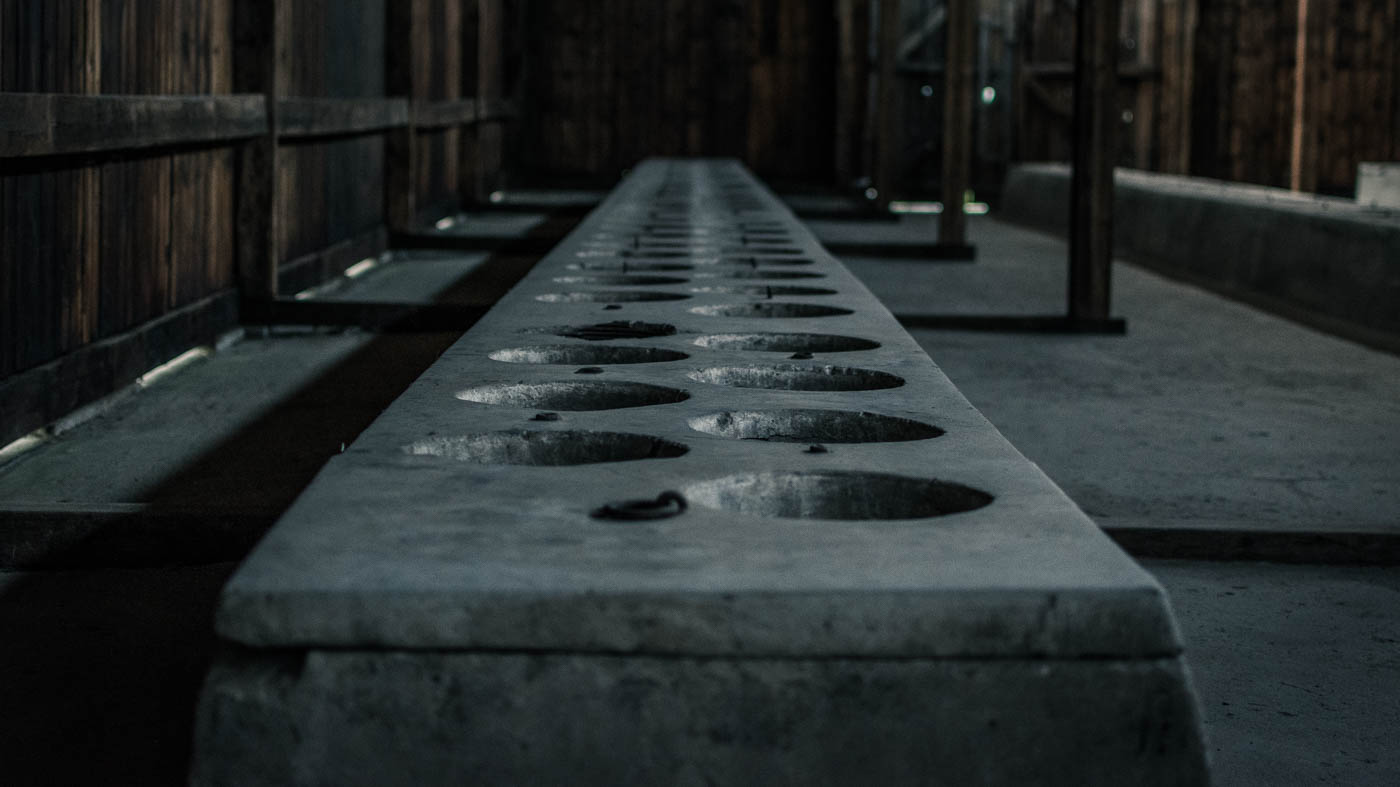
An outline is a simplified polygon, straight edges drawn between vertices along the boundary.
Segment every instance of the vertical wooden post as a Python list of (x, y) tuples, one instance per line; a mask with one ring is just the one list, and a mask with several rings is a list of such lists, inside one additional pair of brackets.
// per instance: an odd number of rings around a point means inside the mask
[(414, 40), (414, 15), (425, 12), (420, 0), (386, 2), (385, 45), (385, 92), (388, 97), (402, 97), (410, 102), (410, 117), (407, 127), (390, 129), (385, 136), (385, 207), (387, 223), (391, 231), (406, 231), (411, 230), (417, 218), (415, 144), (417, 134), (412, 122), (412, 104), (415, 94), (413, 56), (417, 46), (426, 46), (427, 42)]
[(1308, 30), (1309, 0), (1297, 0), (1297, 29), (1295, 43), (1294, 87), (1292, 106), (1292, 122), (1290, 152), (1290, 188), (1293, 192), (1306, 190), (1304, 169), (1306, 138), (1305, 132), (1307, 124), (1306, 107), (1307, 97)]
[(236, 215), (236, 258), (240, 292), (244, 298), (264, 299), (278, 295), (278, 268), (280, 253), (280, 236), (277, 188), (278, 162), (278, 126), (277, 101), (279, 96), (278, 37), (288, 10), (286, 0), (247, 0), (235, 3), (234, 34), (234, 92), (264, 94), (268, 132), (241, 145), (238, 154), (238, 181)]
[[(1137, 84), (1137, 91), (1133, 121), (1135, 132), (1135, 164), (1138, 168), (1151, 170), (1157, 158), (1154, 141), (1161, 132), (1156, 114), (1162, 82), (1160, 78), (1140, 80)], [(1154, 69), (1159, 63), (1158, 41), (1161, 25), (1158, 14), (1158, 3), (1154, 1), (1138, 3), (1138, 23), (1135, 35), (1138, 66), (1144, 70)]]
[(966, 246), (966, 219), (964, 211), (964, 195), (969, 186), (972, 154), (976, 49), (977, 3), (972, 0), (947, 0), (948, 13), (945, 25), (945, 81), (942, 174), (942, 196), (943, 210), (940, 216), (939, 246)]
[[(503, 0), (478, 0), (478, 33), (477, 106), (479, 114), (484, 107), (494, 112), (499, 106), (503, 96), (504, 70), (504, 35), (505, 25)], [(485, 202), (491, 193), (502, 187), (503, 145), (503, 129), (499, 120), (476, 124), (477, 174), (476, 199)]]
[(901, 27), (900, 0), (879, 0), (878, 77), (874, 126), (876, 153), (873, 184), (877, 192), (876, 205), (880, 211), (886, 210), (892, 197), (898, 170), (899, 141), (901, 137), (895, 105), (898, 97), (896, 67)]
[(838, 186), (847, 187), (862, 175), (862, 145), (864, 140), (869, 79), (869, 0), (839, 0), (837, 12), (838, 18), (838, 61), (835, 90), (836, 96), (836, 116), (834, 173)]
[(1079, 0), (1076, 10), (1076, 32), (1074, 86), (1074, 129), (1071, 189), (1069, 255), (1068, 317), (1073, 321), (1100, 321), (1109, 319), (1112, 246), (1113, 177), (1119, 117), (1117, 91), (1119, 0)]

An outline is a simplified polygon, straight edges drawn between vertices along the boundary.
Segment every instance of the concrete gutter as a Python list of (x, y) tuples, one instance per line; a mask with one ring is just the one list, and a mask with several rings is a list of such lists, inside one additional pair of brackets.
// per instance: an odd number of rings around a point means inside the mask
[[(1115, 173), (1114, 252), (1125, 259), (1321, 329), (1392, 352), (1400, 349), (1400, 211), (1362, 206), (1351, 200), (1294, 193), (1283, 189), (1121, 169)], [(1062, 235), (1066, 232), (1070, 175), (1069, 166), (1058, 164), (1029, 164), (1015, 167), (1009, 173), (999, 216), (1005, 220)]]
[(196, 784), (629, 782), (922, 783), (938, 772), (952, 783), (1205, 784), (1204, 746), (1177, 630), (1161, 588), (969, 404), (876, 299), (736, 162), (656, 160), (644, 164), (317, 477), (224, 589), (217, 628), (231, 648), (207, 681), (197, 728)]

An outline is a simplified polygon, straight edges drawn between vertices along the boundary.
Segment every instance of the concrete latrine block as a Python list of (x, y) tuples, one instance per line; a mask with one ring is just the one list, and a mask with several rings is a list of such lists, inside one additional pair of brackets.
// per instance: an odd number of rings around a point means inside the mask
[(317, 477), (224, 589), (217, 618), (227, 649), (208, 677), (198, 716), (194, 784), (297, 784), (625, 783), (1197, 785), (1209, 781), (1202, 733), (1178, 632), (1161, 588), (962, 397), (877, 300), (735, 161), (655, 159), (644, 164)]

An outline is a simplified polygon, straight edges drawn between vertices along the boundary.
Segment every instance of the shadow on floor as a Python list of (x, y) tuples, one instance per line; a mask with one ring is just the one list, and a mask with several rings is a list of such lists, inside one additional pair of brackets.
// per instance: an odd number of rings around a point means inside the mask
[[(88, 539), (44, 558), (45, 570), (0, 573), (0, 759), (6, 784), (182, 784), (186, 782), (195, 702), (216, 643), (212, 623), (217, 594), (244, 554), (305, 488), (328, 459), (352, 441), (459, 336), (460, 332), (375, 335), (348, 357), (177, 472), (161, 480), (144, 497), (151, 502), (134, 523), (118, 516)], [(538, 256), (495, 255), (440, 294), (438, 302), (491, 304), (507, 291), (538, 261)], [(558, 235), (578, 220), (576, 215), (547, 221), (534, 232)]]

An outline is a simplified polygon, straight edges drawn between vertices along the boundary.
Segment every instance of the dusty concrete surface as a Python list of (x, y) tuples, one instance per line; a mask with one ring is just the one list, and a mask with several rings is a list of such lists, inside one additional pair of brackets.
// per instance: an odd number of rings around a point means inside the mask
[(1392, 568), (1155, 561), (1144, 564), (1167, 588), (1182, 627), (1204, 717), (1217, 786), (1321, 784), (1379, 787), (1400, 784), (1400, 597), (1400, 572)]
[[(1274, 528), (1301, 532), (1361, 527), (1391, 534), (1400, 529), (1400, 401), (1400, 360), (1120, 263), (1114, 267), (1115, 313), (1129, 319), (1126, 337), (1104, 337), (914, 331), (921, 344), (974, 404), (1020, 449), (1103, 524), (1127, 521), (1224, 529)], [(1393, 785), (1400, 776), (1400, 719), (1394, 700), (1400, 693), (1400, 569), (1389, 567), (1279, 565), (1244, 562), (1146, 561), (1172, 597), (1203, 708), (1216, 785), (1262, 787), (1280, 784)], [(1063, 308), (1065, 246), (1055, 238), (987, 219), (971, 222), (980, 260), (970, 267), (931, 262), (848, 259), (846, 264), (898, 312), (1048, 313)], [(819, 235), (917, 236), (936, 232), (931, 223), (905, 220), (902, 224), (817, 223)]]
[[(1364, 206), (1353, 200), (1291, 192), (1285, 189), (1125, 169), (1115, 172), (1114, 245), (1117, 255), (1172, 275), (1184, 277), (1249, 302), (1254, 302), (1394, 352), (1400, 350), (1400, 277), (1395, 276), (1394, 261), (1400, 258), (1400, 212)], [(1070, 176), (1067, 164), (1026, 164), (1011, 168), (1003, 196), (1002, 217), (1039, 229), (1065, 232)]]
[[(239, 787), (302, 785), (521, 785), (525, 784), (674, 785), (1132, 785), (1146, 787), (1198, 783), (1199, 773), (1182, 773), (1178, 751), (1197, 745), (1195, 728), (1164, 723), (1143, 725), (1144, 711), (1186, 703), (1178, 659), (1113, 661), (726, 659), (541, 653), (312, 651), (305, 659), (247, 665), (232, 660), (219, 664), (212, 675), (198, 738), (208, 749), (196, 765), (194, 784)], [(1072, 730), (1083, 745), (1065, 745), (1066, 730)]]
[[(1400, 396), (1400, 358), (1317, 332), (1128, 265), (1114, 266), (1114, 313), (1128, 318), (1127, 336), (1074, 336), (913, 330), (921, 345), (959, 388), (1021, 451), (1044, 468), (1091, 516), (1104, 525), (1204, 526), (1227, 529), (1268, 527), (1316, 532), (1359, 530), (1400, 534)], [(847, 259), (847, 264), (896, 313), (1064, 313), (1064, 244), (1054, 238), (987, 219), (971, 221), (972, 240), (980, 247), (975, 264)], [(859, 231), (847, 224), (818, 223), (819, 237)], [(918, 223), (905, 223), (900, 230), (874, 223), (870, 232), (917, 232)]]

